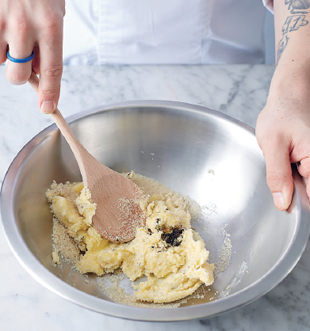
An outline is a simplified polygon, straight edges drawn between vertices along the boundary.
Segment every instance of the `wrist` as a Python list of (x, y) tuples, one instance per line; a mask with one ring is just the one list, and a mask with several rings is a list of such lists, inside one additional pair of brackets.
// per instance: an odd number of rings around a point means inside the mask
[(302, 59), (301, 61), (292, 59), (289, 60), (287, 57), (282, 59), (279, 64), (276, 68), (271, 82), (269, 94), (268, 98), (276, 96), (281, 99), (304, 100), (305, 98), (309, 99), (310, 95), (310, 59)]

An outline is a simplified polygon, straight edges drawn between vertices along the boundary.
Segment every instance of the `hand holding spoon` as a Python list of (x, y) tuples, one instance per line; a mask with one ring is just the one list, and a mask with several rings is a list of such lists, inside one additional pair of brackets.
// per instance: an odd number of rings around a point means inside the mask
[[(71, 130), (68, 124), (57, 108), (51, 116), (68, 143), (77, 161), (82, 177), (84, 186), (90, 190), (92, 201), (97, 204), (96, 212), (92, 219), (93, 226), (99, 233), (102, 237), (114, 242), (126, 242), (134, 239), (136, 228), (145, 224), (145, 218), (139, 204), (138, 200), (143, 198), (143, 194), (138, 186), (130, 180), (100, 163), (83, 147)], [(36, 92), (38, 91), (39, 79), (33, 72), (28, 81)]]

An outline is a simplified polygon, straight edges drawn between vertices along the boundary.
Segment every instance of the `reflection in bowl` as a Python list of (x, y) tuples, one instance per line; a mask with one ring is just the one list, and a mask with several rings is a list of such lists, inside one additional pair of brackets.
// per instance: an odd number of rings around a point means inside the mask
[(92, 310), (113, 316), (146, 321), (173, 321), (212, 316), (246, 304), (260, 297), (277, 285), (291, 270), (298, 261), (307, 242), (310, 229), (308, 220), (309, 214), (305, 188), (298, 174), (294, 171), (295, 193), (292, 205), (287, 213), (277, 211), (266, 183), (264, 158), (257, 144), (253, 129), (229, 117), (203, 107), (173, 102), (146, 101), (127, 103), (98, 108), (69, 118), (71, 128), (85, 147), (102, 163), (119, 172), (134, 171), (139, 174), (153, 178), (182, 194), (188, 195), (202, 206), (202, 215), (193, 225), (203, 238), (210, 253), (210, 261), (215, 263), (217, 276), (211, 291), (218, 299), (209, 302), (207, 298), (190, 300), (179, 308), (155, 308), (135, 307), (112, 302), (104, 292), (97, 277), (90, 277), (85, 282), (85, 277), (64, 262), (57, 266), (53, 265), (51, 257), (52, 247), (51, 237), (52, 227), (52, 216), (44, 194), (52, 182), (80, 181), (81, 177), (76, 162), (70, 149), (54, 124), (35, 136), (20, 152), (9, 169), (2, 186), (1, 201), (2, 219), (6, 235), (16, 257), (32, 276), (45, 286), (66, 299)]

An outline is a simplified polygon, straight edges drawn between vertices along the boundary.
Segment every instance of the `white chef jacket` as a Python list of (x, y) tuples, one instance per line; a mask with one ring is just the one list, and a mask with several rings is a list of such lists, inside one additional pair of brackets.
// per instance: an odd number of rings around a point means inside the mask
[(260, 0), (67, 0), (64, 24), (64, 64), (96, 65), (109, 64), (208, 64), (241, 63), (264, 63), (264, 47), (263, 28), (266, 11)]

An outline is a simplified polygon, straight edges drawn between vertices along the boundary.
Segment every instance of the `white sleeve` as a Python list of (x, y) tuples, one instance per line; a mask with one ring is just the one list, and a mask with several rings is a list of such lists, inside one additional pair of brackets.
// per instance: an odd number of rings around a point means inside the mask
[(273, 0), (262, 0), (264, 5), (269, 11), (273, 13)]

